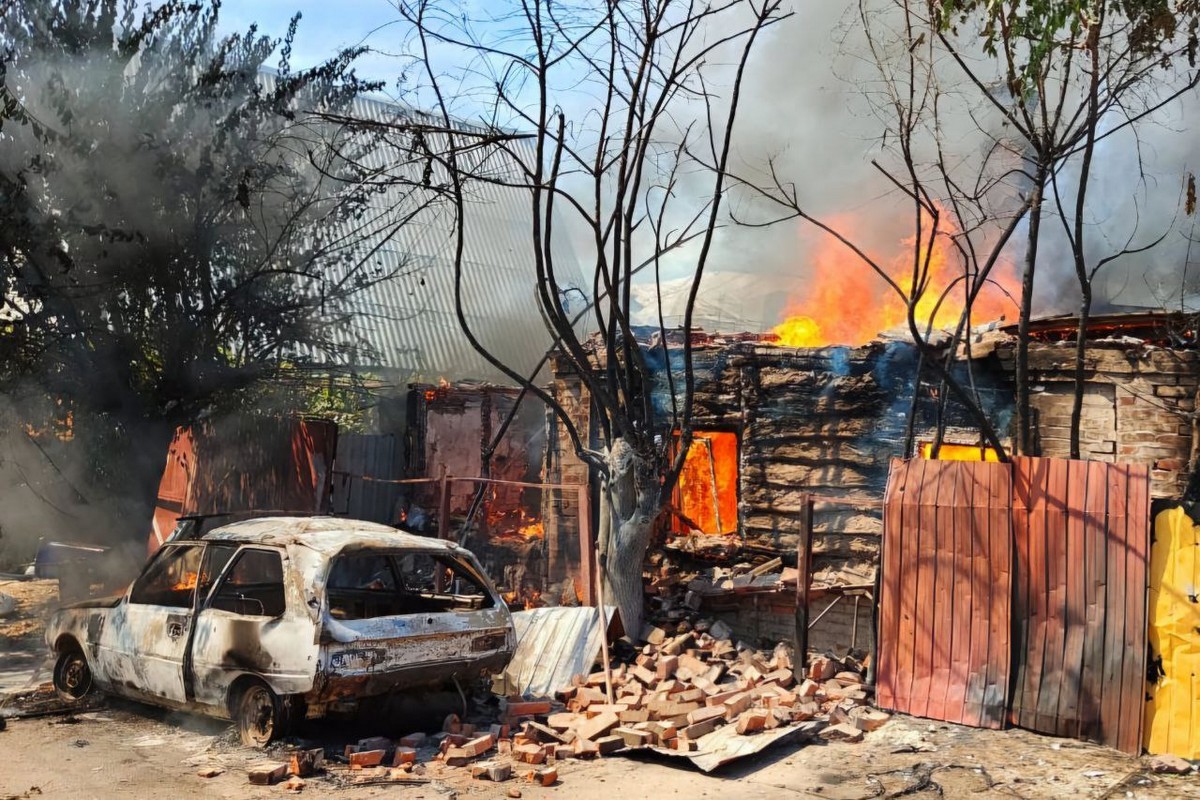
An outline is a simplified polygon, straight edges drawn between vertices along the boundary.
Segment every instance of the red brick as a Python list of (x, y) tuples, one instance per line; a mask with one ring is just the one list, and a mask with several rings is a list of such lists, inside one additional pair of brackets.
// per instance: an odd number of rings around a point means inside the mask
[(386, 751), (381, 749), (380, 750), (362, 751), (351, 753), (349, 757), (349, 762), (352, 767), (356, 766), (361, 767), (370, 767), (379, 765), (384, 759)]

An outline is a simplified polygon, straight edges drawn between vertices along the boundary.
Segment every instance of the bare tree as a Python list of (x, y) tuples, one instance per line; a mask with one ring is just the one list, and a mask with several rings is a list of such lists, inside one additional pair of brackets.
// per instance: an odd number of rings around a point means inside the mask
[[(678, 479), (692, 439), (694, 377), (691, 332), (693, 310), (722, 215), (731, 145), (745, 66), (762, 31), (783, 17), (778, 0), (727, 0), (713, 4), (674, 0), (634, 4), (613, 1), (566, 4), (521, 0), (481, 27), (434, 0), (402, 0), (397, 8), (412, 25), (432, 97), (445, 125), (444, 167), (448, 186), (458, 205), (455, 261), (458, 321), (476, 349), (492, 364), (549, 406), (563, 423), (576, 451), (601, 479), (599, 551), (606, 599), (618, 605), (627, 634), (639, 637), (643, 611), (642, 565), (652, 530)], [(466, 207), (471, 184), (492, 181), (528, 194), (537, 309), (557, 344), (558, 354), (578, 371), (594, 405), (599, 432), (595, 443), (558, 401), (527, 376), (495, 357), (473, 332), (462, 310), (463, 256), (465, 238), (475, 236)], [(681, 366), (667, 365), (672, 393), (669, 413), (658, 411), (651, 395), (653, 376), (634, 332), (632, 282), (641, 267), (652, 263), (657, 278), (663, 256), (674, 250), (672, 266), (693, 276), (685, 314)], [(554, 254), (564, 218), (588, 233), (595, 338), (579, 336)], [(479, 132), (529, 130), (531, 157), (503, 141), (495, 143), (520, 167), (508, 172), (484, 169), (479, 156), (463, 156), (477, 145)], [(487, 110), (481, 126), (456, 124), (450, 106), (465, 86)], [(440, 73), (432, 56), (449, 48), (470, 67), (457, 77)], [(581, 97), (579, 112), (568, 114), (567, 101)]]
[[(1031, 213), (1026, 238), (1016, 368), (1018, 452), (1034, 452), (1029, 394), (1028, 353), (1036, 268), (1048, 187), (1051, 191), (1070, 245), (1082, 295), (1075, 363), (1075, 390), (1071, 426), (1071, 457), (1079, 457), (1079, 434), (1085, 373), (1086, 329), (1092, 303), (1092, 281), (1101, 266), (1125, 254), (1144, 251), (1162, 239), (1134, 248), (1132, 236), (1123, 249), (1101, 259), (1090, 271), (1086, 266), (1086, 197), (1096, 143), (1122, 130), (1133, 128), (1195, 87), (1200, 77), (1194, 69), (1200, 13), (1193, 3), (1158, 0), (1118, 3), (1097, 0), (1032, 3), (963, 1), (931, 4), (920, 36), (936, 37), (942, 51), (976, 93), (1002, 115), (1010, 131), (1024, 144), (1024, 170), (1028, 178)], [(1068, 169), (1079, 172), (1073, 214), (1065, 213), (1059, 178)]]

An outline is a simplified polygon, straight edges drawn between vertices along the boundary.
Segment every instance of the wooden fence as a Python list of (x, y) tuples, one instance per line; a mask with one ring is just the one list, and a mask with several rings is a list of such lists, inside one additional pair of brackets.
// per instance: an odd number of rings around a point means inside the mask
[(1032, 730), (1096, 741), (1133, 753), (1139, 750), (1145, 673), (1146, 567), (1149, 533), (1149, 474), (1143, 466), (1019, 457), (1009, 464), (912, 460), (893, 462), (885, 502), (877, 692), (880, 705), (915, 715), (986, 727), (1000, 727), (1007, 721)]

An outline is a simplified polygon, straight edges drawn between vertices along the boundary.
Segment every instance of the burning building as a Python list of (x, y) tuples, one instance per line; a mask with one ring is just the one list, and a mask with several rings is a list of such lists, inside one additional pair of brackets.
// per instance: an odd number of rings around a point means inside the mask
[[(882, 529), (882, 499), (892, 458), (931, 456), (941, 407), (944, 436), (939, 458), (994, 459), (963, 406), (941, 395), (937, 379), (918, 376), (918, 351), (911, 341), (885, 336), (859, 346), (790, 346), (786, 335), (695, 335), (695, 436), (672, 506), (662, 524), (666, 550), (712, 555), (710, 577), (691, 584), (709, 610), (726, 618), (743, 637), (790, 638), (795, 618), (795, 577), (785, 569), (803, 542), (808, 498), (812, 498), (813, 648), (871, 646), (874, 584)], [(1186, 483), (1196, 440), (1192, 413), (1200, 383), (1192, 342), (1169, 333), (1182, 320), (1162, 315), (1098, 317), (1089, 344), (1082, 446), (1086, 459), (1131, 461), (1151, 465), (1154, 496), (1177, 497)], [(1044, 455), (1065, 455), (1073, 381), (1074, 342), (1066, 342), (1069, 320), (1038, 324), (1030, 356), (1036, 437)], [(985, 413), (1008, 444), (1015, 403), (1013, 384), (1014, 331), (990, 324), (973, 331), (969, 358), (962, 346), (954, 369), (974, 390)], [(678, 370), (679, 339), (663, 342), (655, 331), (645, 331), (640, 344), (655, 376), (653, 398), (660, 412), (670, 409), (667, 364)], [(585, 385), (563, 361), (556, 361), (552, 389), (583, 431), (588, 430), (589, 402)], [(587, 474), (554, 422), (548, 436), (547, 475), (554, 480), (583, 481)], [(771, 569), (732, 574), (728, 567), (737, 562), (762, 563)]]

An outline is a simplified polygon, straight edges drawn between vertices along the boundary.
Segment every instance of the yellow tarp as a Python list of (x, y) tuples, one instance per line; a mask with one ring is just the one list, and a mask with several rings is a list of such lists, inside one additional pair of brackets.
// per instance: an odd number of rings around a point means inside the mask
[(1200, 530), (1181, 507), (1162, 511), (1156, 518), (1150, 557), (1148, 622), (1151, 665), (1161, 665), (1161, 674), (1151, 686), (1146, 706), (1145, 742), (1147, 751), (1153, 754), (1170, 754), (1189, 759), (1200, 759), (1200, 597)]

